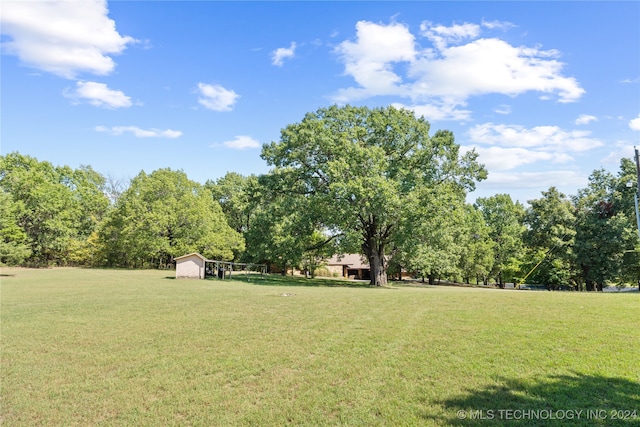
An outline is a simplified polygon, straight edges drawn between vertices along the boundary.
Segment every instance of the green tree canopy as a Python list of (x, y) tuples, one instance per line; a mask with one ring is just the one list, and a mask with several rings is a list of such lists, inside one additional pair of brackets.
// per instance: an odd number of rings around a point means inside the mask
[(432, 188), (423, 188), (422, 194), (406, 202), (408, 208), (406, 214), (400, 221), (399, 249), (398, 254), (402, 265), (410, 271), (429, 278), (429, 283), (434, 284), (435, 279), (444, 275), (457, 276), (459, 272), (459, 260), (467, 242), (465, 236), (465, 203), (462, 193), (443, 184)]
[(253, 216), (255, 207), (252, 201), (253, 188), (258, 185), (258, 179), (254, 174), (246, 177), (235, 172), (229, 172), (223, 177), (214, 182), (210, 180), (205, 183), (205, 186), (212, 192), (214, 200), (219, 202), (230, 226), (239, 233), (243, 233), (248, 230)]
[(23, 216), (22, 209), (22, 204), (13, 200), (10, 194), (0, 190), (0, 265), (8, 264), (9, 265), (16, 265), (25, 261), (31, 254), (31, 250), (28, 244), (28, 236), (18, 224), (17, 219)]
[(262, 175), (253, 183), (247, 187), (251, 220), (250, 226), (244, 234), (247, 243), (246, 260), (271, 264), (285, 274), (288, 268), (302, 268), (313, 274), (322, 261), (333, 254), (337, 234), (322, 233), (320, 224), (315, 219), (317, 215), (309, 208), (307, 196), (298, 194), (285, 194), (277, 190), (280, 181), (272, 175)]
[(634, 218), (630, 215), (631, 205), (629, 201), (632, 197), (625, 184), (629, 178), (629, 163), (622, 160), (621, 169), (617, 177), (602, 169), (594, 171), (589, 178), (589, 186), (579, 191), (574, 202), (577, 209), (576, 231), (574, 249), (576, 263), (581, 271), (587, 290), (602, 290), (605, 283), (618, 281), (623, 271), (625, 251), (634, 250), (638, 242), (638, 237)]
[(480, 279), (486, 284), (494, 263), (494, 251), (495, 243), (490, 237), (490, 229), (484, 220), (482, 213), (478, 208), (472, 205), (466, 204), (464, 222), (461, 227), (460, 237), (462, 250), (459, 262), (459, 269), (465, 282), (469, 283), (471, 278), (475, 278), (478, 283)]
[(75, 170), (67, 166), (57, 167), (48, 162), (41, 162), (34, 158), (16, 153), (11, 153), (0, 158), (0, 188), (9, 195), (18, 208), (12, 210), (16, 223), (26, 235), (30, 254), (28, 262), (35, 265), (64, 264), (71, 262), (83, 262), (75, 249), (82, 248), (96, 229), (107, 209), (108, 200), (102, 191), (103, 177), (88, 166), (84, 166)]
[(527, 227), (523, 237), (524, 243), (531, 253), (532, 265), (531, 281), (544, 284), (550, 289), (554, 289), (571, 284), (574, 237), (576, 233), (575, 228), (575, 209), (569, 198), (552, 186), (548, 191), (542, 193), (542, 198), (529, 201), (530, 206), (526, 211), (524, 222)]
[(476, 206), (482, 213), (489, 228), (489, 235), (494, 243), (494, 261), (491, 276), (497, 279), (498, 283), (502, 287), (506, 281), (514, 280), (519, 272), (523, 248), (522, 237), (524, 230), (523, 222), (524, 208), (518, 201), (514, 203), (509, 194), (499, 194), (491, 197), (477, 199)]
[(307, 114), (301, 122), (289, 125), (281, 133), (281, 139), (263, 147), (262, 156), (273, 168), (271, 175), (278, 183), (278, 191), (291, 195), (304, 196), (309, 219), (336, 233), (341, 233), (360, 243), (360, 250), (370, 262), (372, 285), (386, 285), (386, 253), (395, 246), (403, 244), (398, 225), (408, 214), (409, 201), (419, 198), (424, 189), (446, 185), (463, 193), (474, 188), (476, 181), (486, 177), (486, 170), (476, 162), (477, 155), (474, 151), (461, 155), (450, 131), (439, 131), (430, 137), (428, 121), (416, 117), (412, 112), (391, 107), (373, 109), (349, 106), (341, 107), (333, 106)]
[(121, 195), (101, 231), (101, 240), (105, 246), (107, 263), (113, 265), (160, 265), (168, 263), (171, 258), (193, 252), (198, 252), (206, 257), (225, 260), (231, 260), (244, 249), (244, 241), (241, 235), (229, 227), (219, 203), (214, 200), (210, 191), (199, 184), (189, 180), (184, 172), (167, 169), (159, 169), (148, 175), (143, 171), (131, 181), (129, 188)]

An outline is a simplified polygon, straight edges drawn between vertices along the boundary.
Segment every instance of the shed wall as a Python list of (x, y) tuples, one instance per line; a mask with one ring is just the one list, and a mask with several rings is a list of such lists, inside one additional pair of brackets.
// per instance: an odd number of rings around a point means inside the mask
[(204, 260), (196, 256), (192, 256), (190, 257), (181, 259), (176, 261), (176, 278), (187, 278), (204, 279), (205, 269), (205, 264)]

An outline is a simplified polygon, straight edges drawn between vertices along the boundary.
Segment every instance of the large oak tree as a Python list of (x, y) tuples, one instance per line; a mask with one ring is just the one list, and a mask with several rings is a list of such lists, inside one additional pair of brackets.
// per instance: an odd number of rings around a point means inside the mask
[(306, 115), (301, 122), (292, 124), (282, 130), (280, 140), (263, 146), (262, 156), (273, 168), (271, 174), (281, 193), (297, 197), (304, 196), (309, 220), (323, 225), (324, 230), (345, 236), (345, 241), (359, 241), (361, 253), (368, 259), (371, 270), (371, 284), (378, 286), (387, 284), (387, 254), (391, 248), (401, 246), (408, 233), (401, 231), (399, 226), (408, 215), (410, 209), (420, 209), (420, 203), (409, 203), (419, 199), (429, 190), (442, 186), (464, 193), (473, 189), (476, 181), (486, 177), (486, 170), (476, 162), (477, 154), (472, 151), (462, 155), (451, 131), (439, 131), (429, 136), (430, 125), (424, 118), (416, 118), (413, 112), (392, 107), (371, 109), (365, 107), (331, 106)]

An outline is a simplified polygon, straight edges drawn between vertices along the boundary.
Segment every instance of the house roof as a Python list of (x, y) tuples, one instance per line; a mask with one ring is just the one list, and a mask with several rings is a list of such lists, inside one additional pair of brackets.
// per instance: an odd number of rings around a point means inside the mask
[(343, 255), (335, 255), (327, 261), (327, 265), (338, 265), (347, 266), (348, 268), (361, 269), (370, 269), (368, 262), (364, 259), (362, 255), (358, 254), (345, 254)]

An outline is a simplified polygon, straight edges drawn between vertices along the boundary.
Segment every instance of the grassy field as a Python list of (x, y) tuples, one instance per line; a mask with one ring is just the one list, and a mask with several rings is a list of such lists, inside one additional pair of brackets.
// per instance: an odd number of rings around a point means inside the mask
[(69, 269), (35, 270), (4, 268), (1, 279), (1, 423), (8, 426), (231, 425), (515, 425), (640, 425), (640, 294), (601, 294), (540, 292), (443, 287), (401, 287), (376, 289), (338, 281), (271, 278), (251, 281), (174, 280), (171, 271), (137, 271)]

